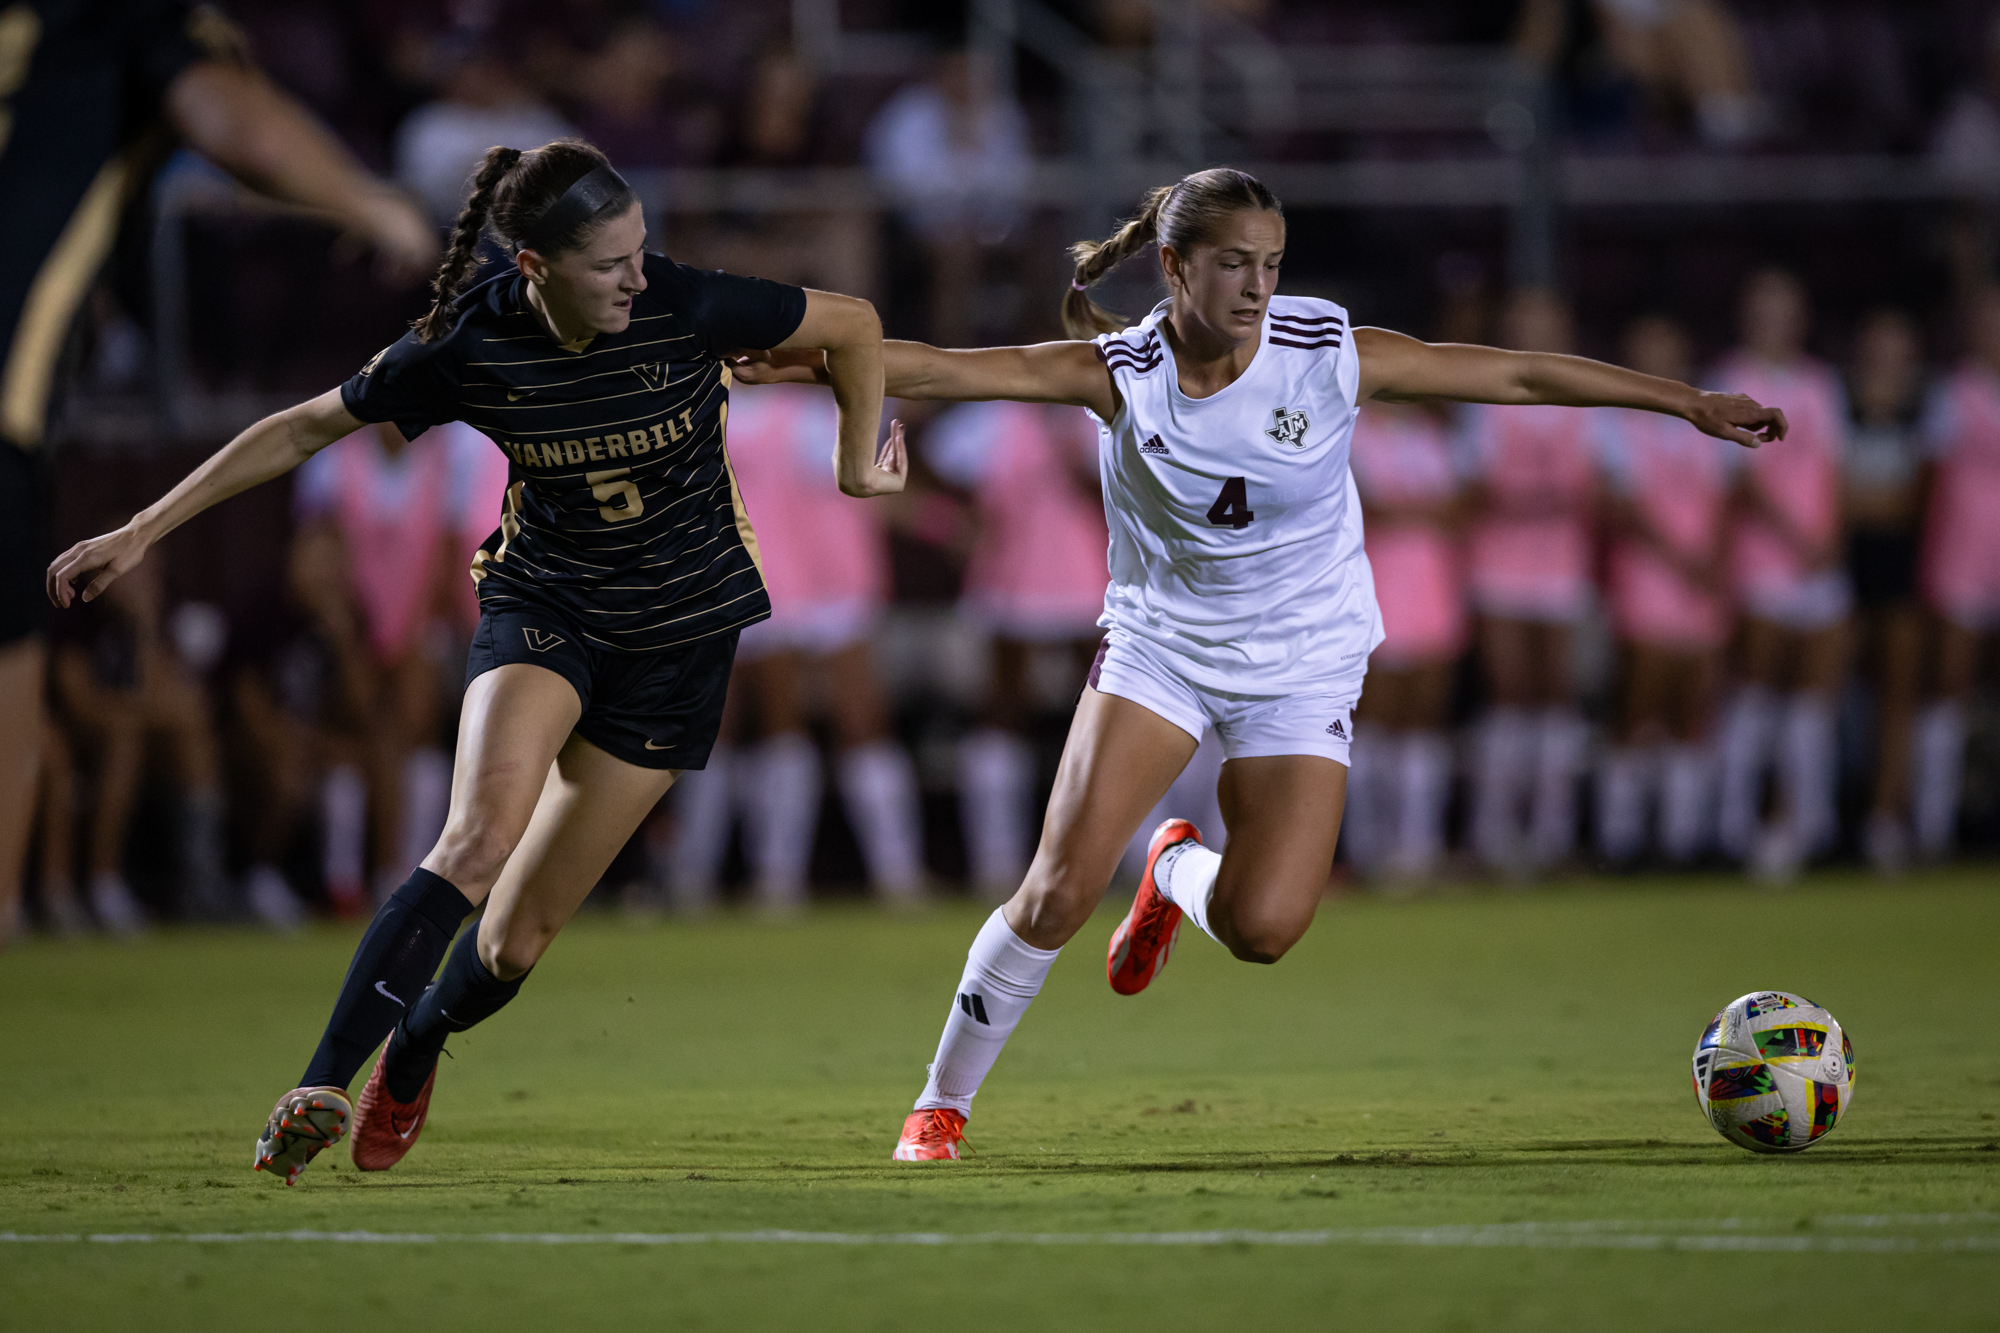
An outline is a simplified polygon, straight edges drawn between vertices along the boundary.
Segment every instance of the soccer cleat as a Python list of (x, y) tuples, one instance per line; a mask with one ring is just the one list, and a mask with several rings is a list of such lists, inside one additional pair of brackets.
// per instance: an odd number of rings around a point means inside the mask
[(950, 1108), (931, 1108), (912, 1112), (907, 1118), (891, 1159), (898, 1161), (956, 1160), (960, 1158), (966, 1116)]
[(414, 1102), (400, 1103), (387, 1091), (385, 1072), (387, 1049), (386, 1043), (356, 1104), (351, 1153), (356, 1167), (363, 1171), (385, 1170), (399, 1162), (414, 1144), (425, 1121), (437, 1071), (435, 1063)]
[(1156, 829), (1150, 842), (1145, 868), (1130, 911), (1111, 936), (1107, 954), (1107, 977), (1114, 992), (1128, 996), (1143, 991), (1164, 967), (1178, 937), (1184, 912), (1158, 891), (1154, 871), (1161, 855), (1170, 848), (1188, 842), (1200, 843), (1199, 831), (1187, 820), (1169, 818)]
[(297, 1088), (280, 1097), (257, 1144), (252, 1168), (283, 1175), (287, 1187), (293, 1185), (306, 1166), (320, 1151), (337, 1143), (347, 1130), (354, 1109), (344, 1089), (329, 1086)]

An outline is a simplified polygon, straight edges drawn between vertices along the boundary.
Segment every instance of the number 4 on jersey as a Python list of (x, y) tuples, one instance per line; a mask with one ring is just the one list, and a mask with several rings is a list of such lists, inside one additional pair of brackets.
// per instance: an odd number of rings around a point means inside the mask
[(1225, 481), (1219, 494), (1206, 516), (1212, 525), (1240, 529), (1249, 525), (1255, 518), (1255, 513), (1248, 505), (1245, 477), (1233, 477)]

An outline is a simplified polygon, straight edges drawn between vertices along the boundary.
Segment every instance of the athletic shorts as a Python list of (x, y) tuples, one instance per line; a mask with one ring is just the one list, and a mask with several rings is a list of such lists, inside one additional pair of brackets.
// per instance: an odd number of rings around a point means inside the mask
[(738, 637), (734, 631), (685, 643), (659, 653), (628, 653), (589, 647), (570, 616), (560, 610), (512, 597), (498, 605), (484, 604), (468, 656), (466, 682), (500, 666), (521, 663), (544, 667), (564, 677), (577, 692), (583, 708), (574, 732), (613, 756), (642, 768), (696, 770), (704, 768), (718, 734)]
[(51, 609), (45, 591), (45, 573), (52, 556), (47, 549), (47, 485), (44, 453), (24, 450), (0, 438), (0, 648), (18, 642), (41, 630)]
[(1352, 712), (1360, 697), (1363, 673), (1326, 683), (1325, 688), (1281, 694), (1241, 694), (1212, 691), (1185, 680), (1146, 643), (1113, 629), (1101, 643), (1087, 679), (1092, 689), (1135, 702), (1174, 724), (1199, 742), (1211, 727), (1217, 734), (1226, 759), (1287, 755), (1317, 755), (1347, 766), (1353, 727)]

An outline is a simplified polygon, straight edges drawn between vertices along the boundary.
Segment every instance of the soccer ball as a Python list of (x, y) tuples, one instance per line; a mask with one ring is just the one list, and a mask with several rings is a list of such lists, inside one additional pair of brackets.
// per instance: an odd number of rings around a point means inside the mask
[(1709, 1023), (1699, 1039), (1692, 1062), (1694, 1088), (1701, 1109), (1718, 1132), (1737, 1145), (1757, 1153), (1795, 1152), (1811, 1146), (1833, 1129), (1848, 1106), (1854, 1079), (1852, 1048), (1846, 1033), (1827, 1010), (1797, 995), (1768, 990), (1746, 995), (1732, 1002)]

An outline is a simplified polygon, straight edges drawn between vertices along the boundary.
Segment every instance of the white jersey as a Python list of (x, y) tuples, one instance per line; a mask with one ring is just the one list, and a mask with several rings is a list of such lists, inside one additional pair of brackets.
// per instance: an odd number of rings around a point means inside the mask
[(1349, 445), (1357, 414), (1358, 360), (1345, 310), (1325, 300), (1278, 296), (1270, 301), (1256, 354), (1240, 378), (1209, 398), (1191, 399), (1179, 389), (1173, 353), (1162, 330), (1167, 302), (1129, 330), (1095, 339), (1123, 401), (1117, 416), (1100, 428), (1101, 473), (1110, 539), (1110, 580), (1100, 625), (1148, 642), (1191, 682), (1206, 689), (1246, 695), (1281, 695), (1359, 676), (1384, 633), (1363, 544), (1361, 509), (1349, 465)]

